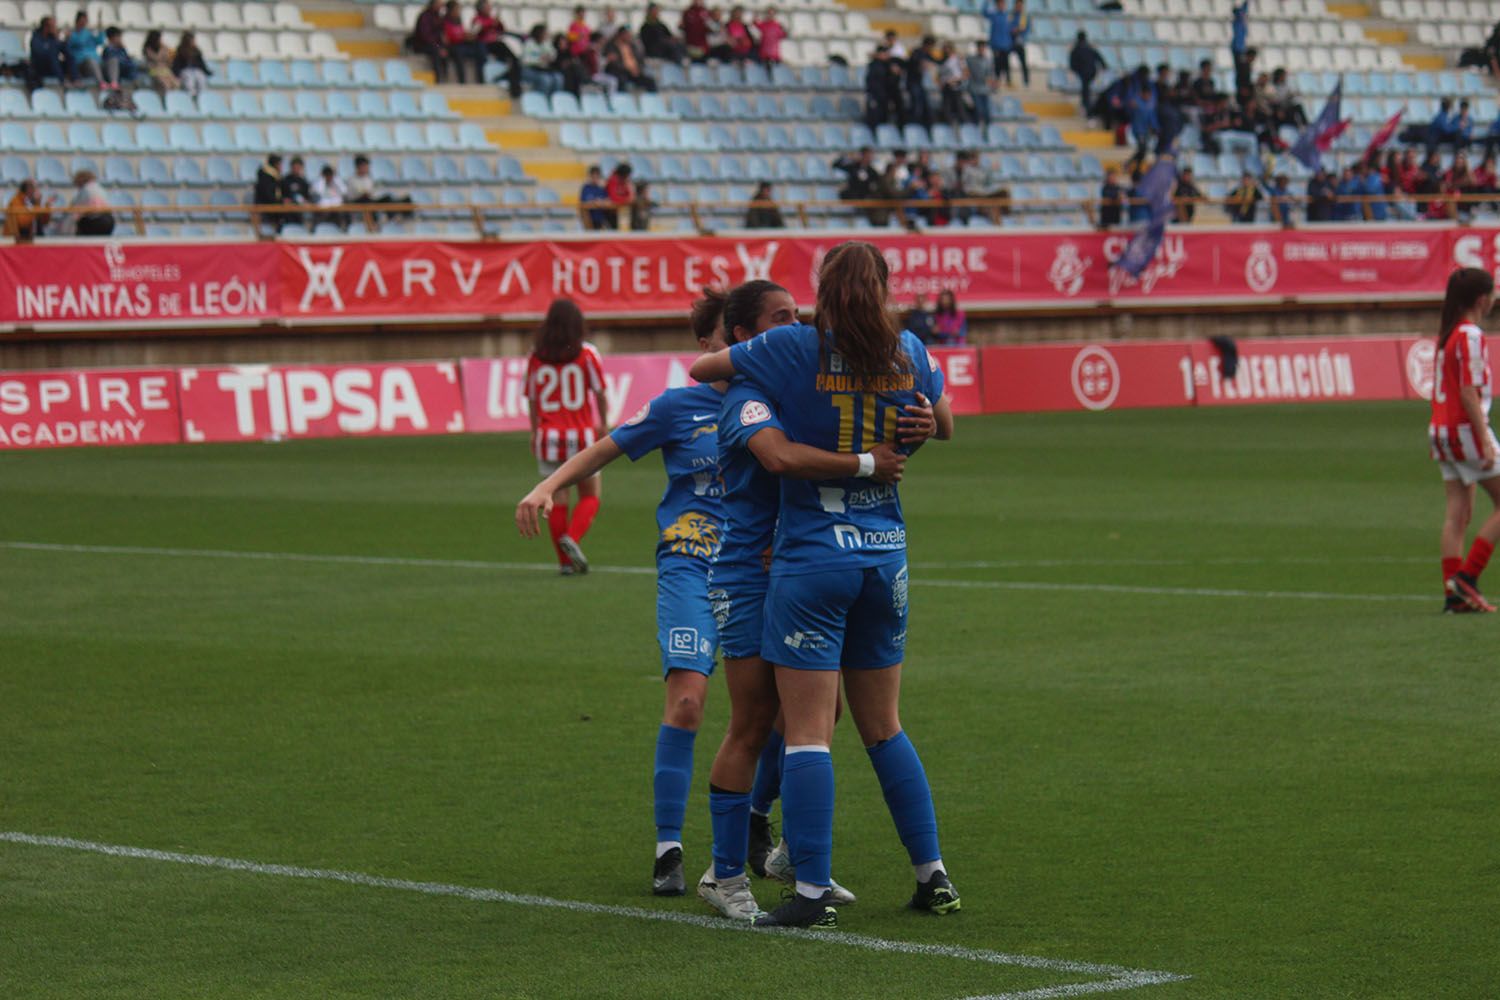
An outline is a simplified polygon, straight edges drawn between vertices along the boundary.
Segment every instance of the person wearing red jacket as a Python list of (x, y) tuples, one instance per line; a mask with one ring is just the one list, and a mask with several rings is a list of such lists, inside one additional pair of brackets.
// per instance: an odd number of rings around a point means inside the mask
[(708, 55), (708, 12), (702, 0), (692, 0), (691, 5), (684, 11), (680, 24), (680, 28), (689, 57), (696, 61), (703, 61)]

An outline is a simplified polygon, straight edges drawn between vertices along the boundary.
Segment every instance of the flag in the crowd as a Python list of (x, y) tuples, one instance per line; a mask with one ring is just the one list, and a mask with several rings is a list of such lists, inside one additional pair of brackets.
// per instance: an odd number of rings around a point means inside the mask
[(1340, 78), (1331, 95), (1316, 119), (1302, 130), (1290, 151), (1291, 155), (1312, 171), (1321, 167), (1321, 154), (1328, 151), (1336, 140), (1349, 127), (1350, 121), (1341, 120), (1342, 78)]
[(1177, 179), (1176, 156), (1169, 154), (1161, 156), (1136, 186), (1134, 196), (1146, 200), (1150, 213), (1147, 224), (1135, 234), (1114, 266), (1137, 279), (1155, 255), (1163, 239), (1167, 222), (1174, 212), (1173, 196)]
[(1385, 123), (1373, 136), (1365, 151), (1363, 159), (1369, 160), (1389, 141), (1395, 133), (1406, 110), (1404, 106)]

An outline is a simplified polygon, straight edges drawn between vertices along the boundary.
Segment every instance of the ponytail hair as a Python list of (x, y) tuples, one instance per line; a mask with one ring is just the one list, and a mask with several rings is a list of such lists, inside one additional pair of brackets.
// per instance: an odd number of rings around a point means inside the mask
[(1494, 278), (1488, 271), (1477, 268), (1461, 268), (1453, 272), (1448, 279), (1438, 335), (1438, 349), (1443, 348), (1463, 315), (1471, 310), (1479, 300), (1494, 293)]
[(701, 341), (712, 339), (724, 315), (727, 296), (722, 290), (714, 288), (704, 288), (703, 297), (692, 303), (690, 323), (695, 336)]
[(533, 351), (541, 361), (554, 364), (562, 364), (572, 361), (580, 354), (585, 335), (585, 320), (580, 308), (570, 299), (560, 298), (553, 301), (535, 335)]
[(726, 339), (732, 341), (736, 328), (742, 328), (754, 335), (757, 331), (758, 322), (766, 297), (775, 292), (786, 292), (785, 287), (768, 280), (758, 279), (743, 283), (728, 293), (723, 309), (723, 322)]
[(868, 242), (850, 241), (835, 246), (825, 258), (818, 272), (818, 291), (813, 323), (821, 335), (831, 337), (833, 350), (837, 352), (850, 373), (861, 379), (874, 378), (911, 370), (912, 363), (901, 347), (899, 326), (887, 306), (889, 268), (878, 248)]

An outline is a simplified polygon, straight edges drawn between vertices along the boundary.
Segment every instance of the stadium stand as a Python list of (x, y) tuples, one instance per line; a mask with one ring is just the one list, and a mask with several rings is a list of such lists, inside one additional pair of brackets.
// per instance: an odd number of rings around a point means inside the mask
[[(267, 152), (298, 153), (350, 176), (355, 153), (370, 155), (376, 182), (433, 208), (381, 228), (416, 234), (472, 235), (479, 225), (512, 233), (576, 229), (576, 199), (585, 164), (628, 161), (655, 186), (658, 226), (670, 229), (737, 226), (756, 181), (773, 180), (783, 207), (788, 225), (871, 225), (866, 212), (837, 203), (843, 178), (831, 165), (835, 155), (863, 147), (928, 153), (943, 167), (958, 150), (977, 150), (986, 193), (1003, 187), (1015, 206), (1005, 225), (1085, 225), (1106, 163), (1128, 155), (1056, 97), (1077, 92), (1067, 53), (1076, 32), (1086, 31), (1113, 71), (1143, 65), (1189, 70), (1211, 58), (1219, 87), (1234, 89), (1224, 5), (1204, 0), (1140, 0), (1123, 13), (1102, 13), (1086, 0), (1042, 0), (1034, 5), (1030, 52), (1039, 87), (997, 95), (991, 124), (864, 124), (864, 67), (884, 30), (912, 41), (925, 32), (967, 45), (987, 35), (977, 0), (897, 0), (888, 10), (854, 10), (828, 0), (780, 3), (788, 33), (781, 65), (651, 62), (658, 93), (525, 92), (514, 105), (499, 87), (505, 64), (490, 60), (484, 86), (433, 88), (423, 60), (400, 56), (420, 6), (375, 0), (324, 3), (306, 12), (287, 2), (122, 2), (86, 4), (94, 26), (120, 25), (128, 51), (139, 52), (146, 31), (162, 25), (192, 27), (215, 75), (201, 95), (136, 89), (134, 115), (106, 110), (97, 91), (0, 86), (0, 179), (11, 185), (29, 173), (46, 186), (63, 187), (77, 169), (98, 173), (118, 207), (177, 205), (178, 220), (153, 212), (149, 233), (244, 231), (250, 187)], [(1259, 49), (1256, 70), (1282, 67), (1311, 114), (1342, 76), (1345, 114), (1354, 124), (1334, 149), (1344, 156), (1362, 151), (1376, 128), (1404, 107), (1408, 123), (1426, 123), (1444, 96), (1470, 99), (1481, 128), (1495, 118), (1494, 83), (1480, 72), (1449, 70), (1459, 50), (1483, 45), (1490, 5), (1449, 0), (1381, 0), (1379, 8), (1289, 0), (1252, 16), (1248, 42)], [(47, 14), (69, 24), (77, 5), (0, 0), (0, 64), (25, 58), (29, 31)], [(1207, 197), (1219, 199), (1251, 161), (1244, 151), (1204, 153), (1191, 121), (1180, 139)], [(499, 10), (509, 29), (567, 29), (572, 0)], [(682, 6), (664, 3), (664, 19), (675, 28)], [(592, 1), (583, 5), (592, 24), (607, 7)], [(1284, 168), (1299, 183), (1307, 173), (1293, 161)], [(990, 225), (995, 217), (976, 212), (969, 224)]]

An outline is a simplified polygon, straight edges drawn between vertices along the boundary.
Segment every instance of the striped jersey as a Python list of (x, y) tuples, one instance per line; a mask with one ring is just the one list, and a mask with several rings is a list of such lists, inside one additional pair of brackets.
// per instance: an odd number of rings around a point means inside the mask
[(533, 451), (537, 459), (548, 462), (562, 462), (593, 444), (596, 438), (596, 429), (603, 419), (595, 404), (595, 394), (605, 391), (601, 356), (593, 345), (584, 342), (578, 355), (570, 361), (559, 363), (542, 361), (534, 352), (529, 358), (524, 391), (531, 411), (538, 416), (537, 428), (533, 436)]
[(1485, 337), (1481, 329), (1473, 323), (1463, 323), (1456, 327), (1434, 359), (1432, 411), (1429, 433), (1433, 458), (1441, 461), (1462, 462), (1479, 460), (1482, 454), (1471, 423), (1463, 408), (1460, 397), (1461, 388), (1471, 386), (1479, 389), (1480, 403), (1487, 422), (1492, 400), (1492, 389)]

